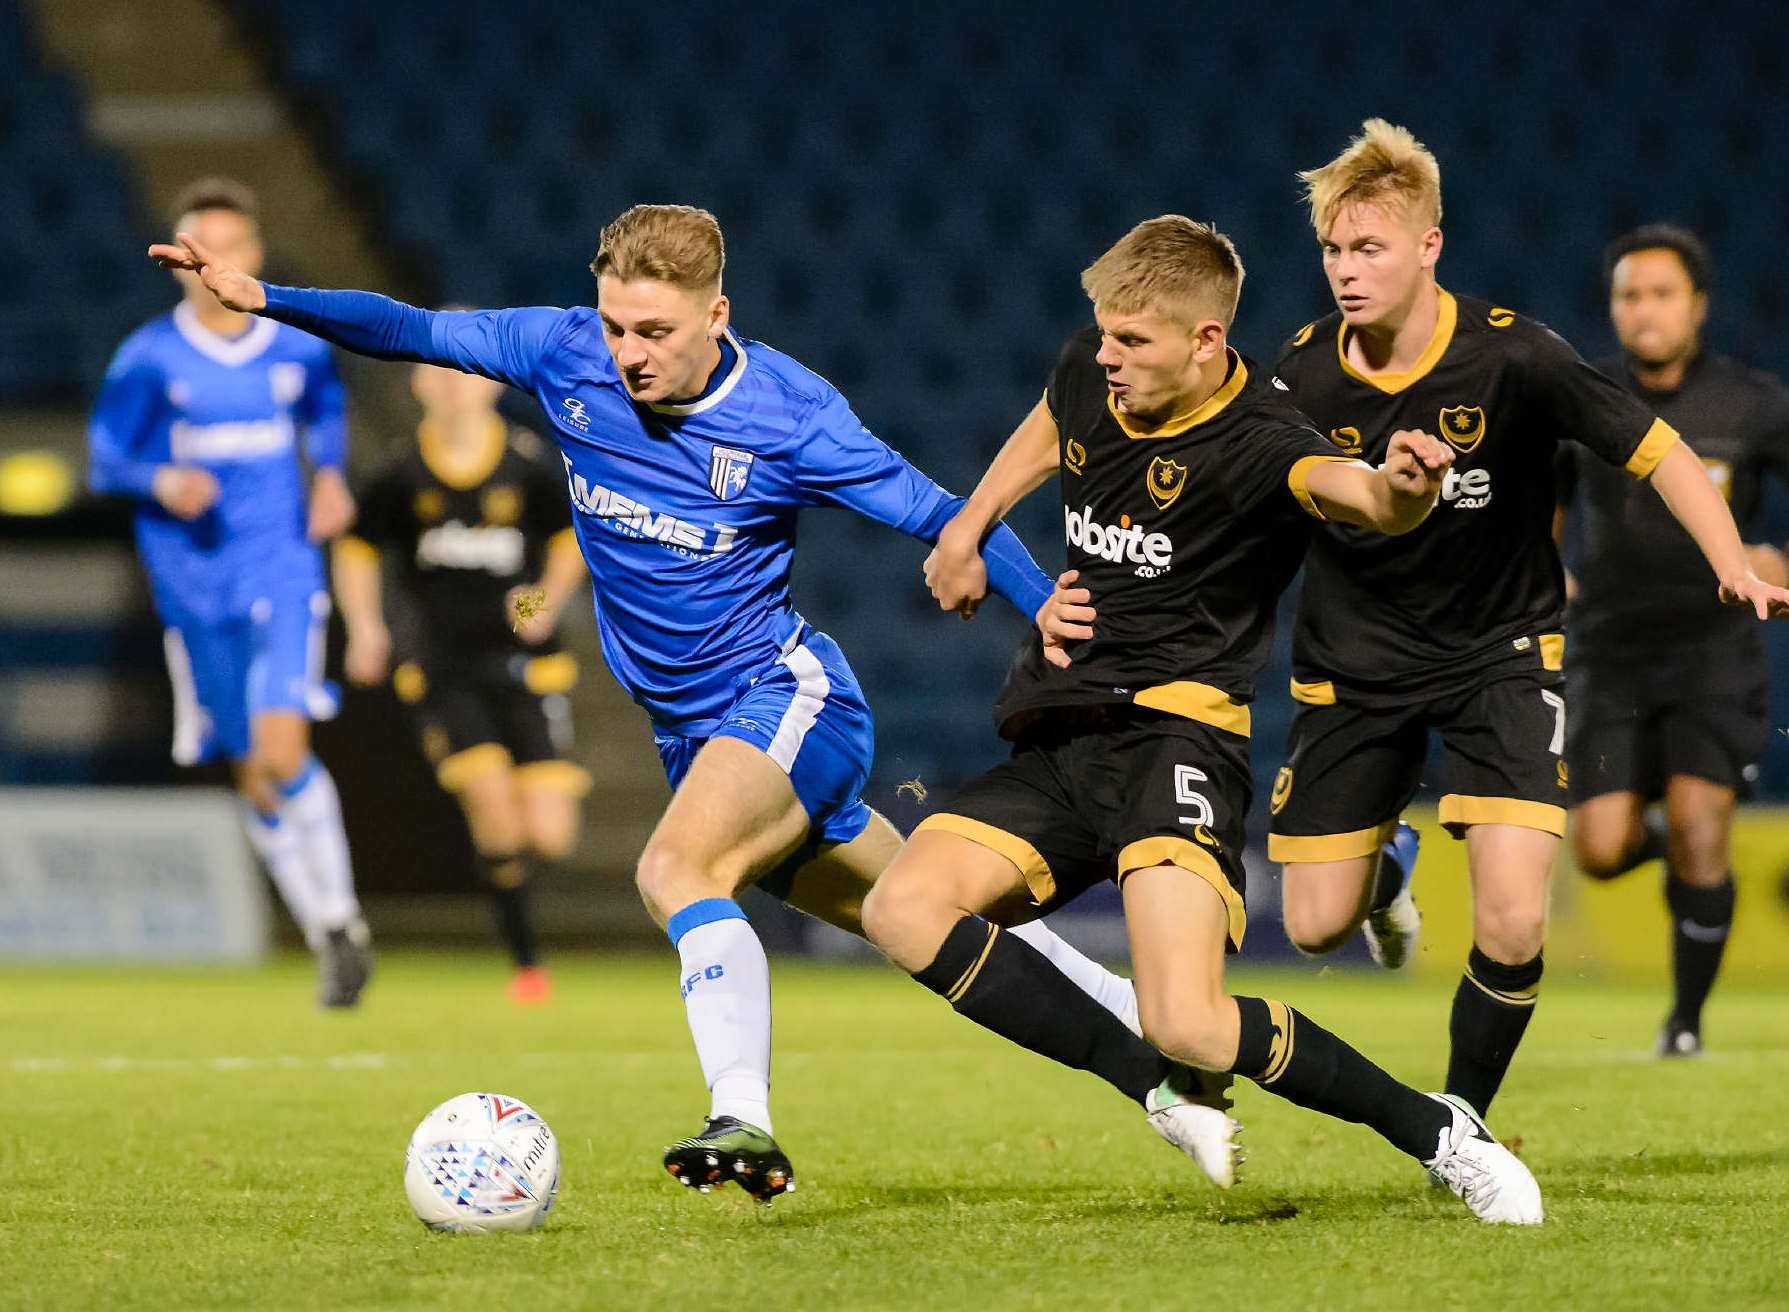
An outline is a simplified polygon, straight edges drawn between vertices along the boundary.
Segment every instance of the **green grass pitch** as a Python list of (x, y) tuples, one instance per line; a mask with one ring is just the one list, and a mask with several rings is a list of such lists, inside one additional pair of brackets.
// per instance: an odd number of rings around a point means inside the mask
[[(797, 1167), (799, 1191), (763, 1212), (733, 1189), (706, 1198), (677, 1187), (658, 1167), (661, 1144), (696, 1128), (707, 1103), (684, 1027), (673, 958), (560, 958), (553, 1006), (523, 1013), (506, 1004), (495, 958), (390, 953), (358, 1014), (318, 1014), (307, 963), (294, 957), (257, 971), (0, 969), (0, 1308), (879, 1308), (1759, 1308), (1789, 1305), (1789, 1015), (1780, 987), (1738, 979), (1711, 1003), (1705, 1060), (1661, 1065), (1647, 1054), (1664, 1001), (1660, 985), (1551, 980), (1492, 1123), (1534, 1166), (1547, 1200), (1547, 1224), (1530, 1231), (1484, 1227), (1369, 1132), (1294, 1109), (1248, 1086), (1238, 1093), (1249, 1157), (1243, 1183), (1221, 1195), (1148, 1129), (1141, 1112), (1087, 1076), (1060, 1070), (983, 1034), (892, 970), (776, 962), (777, 1132)], [(415, 1223), (401, 1189), (402, 1151), (415, 1121), (438, 1100), (472, 1088), (514, 1093), (540, 1109), (562, 1141), (564, 1185), (548, 1226), (529, 1236), (435, 1236)], [(1442, 1074), (1448, 989), (1390, 978), (1315, 972), (1244, 976), (1246, 988), (1290, 1000), (1414, 1083), (1433, 1088)]]

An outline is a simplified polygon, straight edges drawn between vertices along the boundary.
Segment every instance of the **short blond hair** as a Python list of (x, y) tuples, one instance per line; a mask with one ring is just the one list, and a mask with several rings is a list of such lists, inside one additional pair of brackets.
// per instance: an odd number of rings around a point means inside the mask
[(1159, 312), (1189, 328), (1203, 318), (1217, 318), (1227, 329), (1233, 321), (1245, 272), (1233, 242), (1211, 224), (1196, 222), (1184, 216), (1169, 214), (1146, 220), (1133, 228), (1083, 272), (1080, 282), (1097, 309), (1120, 314)]
[(719, 224), (713, 213), (688, 205), (642, 205), (632, 206), (602, 230), (597, 253), (589, 266), (596, 277), (612, 276), (624, 282), (646, 279), (663, 282), (694, 292), (719, 291), (725, 260), (724, 242)]
[(1442, 209), (1439, 165), (1434, 155), (1405, 128), (1377, 117), (1364, 121), (1362, 130), (1334, 160), (1324, 166), (1299, 173), (1315, 230), (1321, 239), (1345, 206), (1361, 203), (1389, 203), (1428, 228), (1440, 224)]

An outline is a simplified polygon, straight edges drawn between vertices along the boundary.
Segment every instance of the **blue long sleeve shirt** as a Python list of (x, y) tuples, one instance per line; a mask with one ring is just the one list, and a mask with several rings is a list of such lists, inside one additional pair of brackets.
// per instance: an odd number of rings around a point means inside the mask
[[(534, 395), (551, 420), (561, 449), (579, 541), (591, 571), (602, 652), (611, 671), (664, 733), (707, 735), (752, 679), (775, 660), (804, 622), (791, 603), (789, 584), (799, 510), (815, 506), (845, 507), (930, 543), (962, 504), (866, 429), (834, 387), (784, 354), (757, 342), (725, 334), (722, 365), (701, 397), (684, 403), (636, 404), (625, 390), (594, 309), (536, 307), (474, 312), (429, 312), (369, 293), (268, 287), (264, 314), (366, 355), (439, 364), (496, 379)], [(1047, 599), (1052, 585), (1010, 530), (1001, 526), (986, 544), (990, 586), (1030, 617)]]

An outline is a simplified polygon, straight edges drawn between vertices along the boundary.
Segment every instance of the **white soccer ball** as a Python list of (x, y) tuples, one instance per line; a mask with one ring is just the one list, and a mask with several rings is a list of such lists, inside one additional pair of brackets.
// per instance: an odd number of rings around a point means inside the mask
[(417, 1217), (432, 1230), (461, 1232), (534, 1229), (543, 1223), (553, 1203), (560, 1179), (557, 1142), (542, 1118), (522, 1101), (500, 1094), (475, 1092), (458, 1095), (432, 1110), (417, 1127), (406, 1152), (405, 1189)]

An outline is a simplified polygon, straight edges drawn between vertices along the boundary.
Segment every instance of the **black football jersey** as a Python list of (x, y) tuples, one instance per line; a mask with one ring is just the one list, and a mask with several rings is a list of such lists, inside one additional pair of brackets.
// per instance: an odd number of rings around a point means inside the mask
[[(1651, 656), (1678, 654), (1693, 659), (1707, 677), (1739, 677), (1749, 685), (1761, 680), (1762, 643), (1752, 611), (1719, 603), (1716, 582), (1700, 550), (1656, 495), (1583, 455), (1573, 443), (1560, 449), (1561, 495), (1583, 519), (1578, 593), (1567, 615), (1572, 658), (1629, 661), (1637, 650)], [(1691, 360), (1679, 389), (1665, 393), (1642, 389), (1623, 356), (1602, 362), (1601, 369), (1687, 437), (1728, 502), (1742, 535), (1753, 541), (1767, 474), (1789, 481), (1789, 390), (1780, 379), (1720, 355), (1702, 354)]]
[(1420, 429), (1448, 441), (1456, 455), (1436, 507), (1424, 523), (1408, 534), (1391, 538), (1347, 525), (1327, 525), (1313, 535), (1295, 627), (1294, 677), (1308, 688), (1362, 702), (1404, 699), (1511, 660), (1533, 664), (1538, 643), (1545, 666), (1557, 668), (1564, 593), (1562, 570), (1552, 536), (1556, 443), (1567, 437), (1636, 479), (1648, 475), (1678, 434), (1629, 392), (1588, 366), (1557, 333), (1510, 310), (1443, 291), (1435, 334), (1411, 371), (1368, 378), (1348, 364), (1340, 313), (1301, 328), (1286, 347), (1276, 372), (1296, 403), (1326, 435), (1333, 449), (1380, 464), (1395, 430)]
[(548, 543), (557, 533), (571, 531), (571, 514), (564, 476), (539, 439), (523, 428), (494, 429), (489, 462), (466, 477), (448, 478), (430, 454), (434, 444), (425, 423), (416, 447), (376, 476), (363, 491), (353, 537), (396, 558), (398, 580), (411, 612), (397, 629), (400, 654), (432, 671), (466, 668), (521, 652), (536, 656), (558, 650), (554, 642), (524, 644), (510, 629), (503, 604), (509, 589), (539, 580)]
[(1142, 434), (1112, 403), (1103, 368), (1095, 360), (1100, 334), (1089, 328), (1067, 341), (1044, 396), (1058, 429), (1067, 562), (1093, 597), (1095, 637), (1067, 645), (1072, 664), (1061, 670), (1045, 661), (1035, 636), (1021, 648), (995, 710), (1002, 733), (1012, 737), (1041, 709), (1090, 704), (1136, 703), (1246, 735), (1255, 677), (1269, 652), (1277, 601), (1299, 567), (1317, 509), (1305, 485), (1315, 464), (1342, 459), (1264, 373), (1231, 350), (1226, 382), (1195, 409)]

